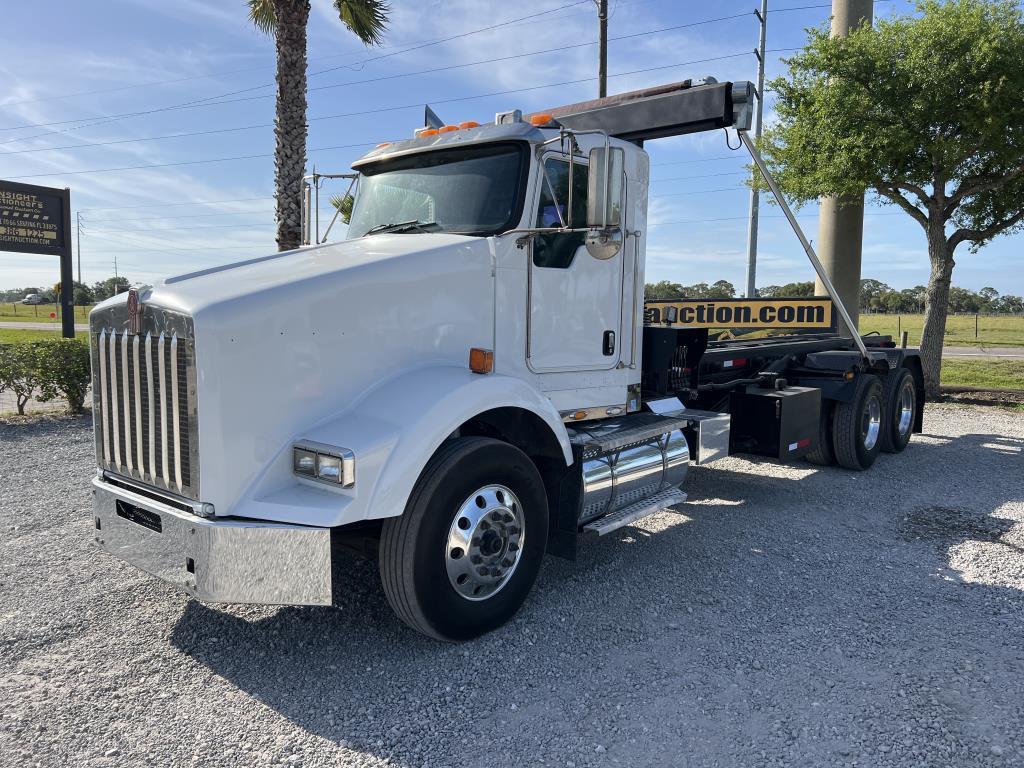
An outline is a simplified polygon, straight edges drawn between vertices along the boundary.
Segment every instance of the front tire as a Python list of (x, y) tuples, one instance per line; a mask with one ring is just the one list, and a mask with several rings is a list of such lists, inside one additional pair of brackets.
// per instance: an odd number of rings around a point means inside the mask
[(874, 463), (881, 449), (881, 435), (884, 424), (883, 420), (884, 406), (882, 385), (878, 377), (872, 374), (863, 374), (858, 378), (853, 398), (848, 402), (837, 402), (834, 407), (833, 422), (833, 445), (836, 461), (842, 467), (853, 470), (866, 470)]
[(547, 500), (542, 479), (531, 459), (518, 448), (491, 438), (471, 437), (453, 439), (440, 447), (423, 471), (412, 492), (403, 515), (384, 521), (380, 545), (380, 573), (387, 600), (399, 618), (413, 629), (440, 640), (455, 641), (471, 639), (501, 626), (521, 607), (535, 581), (546, 549), (548, 524)]

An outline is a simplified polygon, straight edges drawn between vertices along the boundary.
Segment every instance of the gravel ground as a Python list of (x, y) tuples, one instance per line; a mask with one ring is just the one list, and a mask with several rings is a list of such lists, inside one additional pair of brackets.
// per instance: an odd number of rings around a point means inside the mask
[(61, 416), (0, 425), (0, 530), (5, 532), (0, 572), (0, 764), (51, 766), (449, 765), (470, 766), (758, 766), (763, 765), (1024, 766), (1024, 415), (993, 409), (938, 405), (927, 413), (927, 429), (901, 457), (885, 456), (866, 474), (734, 459), (690, 471), (690, 503), (584, 546), (576, 564), (548, 559), (533, 597), (510, 625), (476, 642), (455, 646), (428, 641), (403, 627), (387, 610), (372, 563), (352, 561), (340, 567), (350, 587), (338, 608), (210, 608), (189, 599), (90, 547), (91, 434), (88, 420)]

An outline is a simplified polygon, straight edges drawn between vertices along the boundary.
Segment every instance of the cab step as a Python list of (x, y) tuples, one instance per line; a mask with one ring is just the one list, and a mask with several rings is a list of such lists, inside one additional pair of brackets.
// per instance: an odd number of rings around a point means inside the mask
[(640, 519), (664, 510), (672, 506), (686, 502), (687, 494), (677, 488), (669, 488), (605, 516), (592, 521), (583, 526), (583, 532), (596, 534), (602, 536), (634, 522)]

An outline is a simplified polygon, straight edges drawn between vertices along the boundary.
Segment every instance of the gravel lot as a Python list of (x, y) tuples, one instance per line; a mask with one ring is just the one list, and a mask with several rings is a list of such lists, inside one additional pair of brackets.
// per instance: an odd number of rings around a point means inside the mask
[(454, 647), (427, 640), (402, 627), (387, 609), (372, 563), (352, 561), (341, 566), (350, 587), (338, 608), (207, 608), (91, 548), (89, 509), (93, 457), (89, 419), (57, 417), (0, 425), (0, 597), (0, 764), (52, 766), (446, 765), (485, 766), (1024, 765), (1024, 416), (1004, 410), (941, 405), (928, 410), (926, 430), (901, 457), (883, 456), (867, 474), (732, 459), (690, 472), (690, 503), (584, 546), (577, 564), (548, 559), (533, 597), (511, 625), (474, 643)]

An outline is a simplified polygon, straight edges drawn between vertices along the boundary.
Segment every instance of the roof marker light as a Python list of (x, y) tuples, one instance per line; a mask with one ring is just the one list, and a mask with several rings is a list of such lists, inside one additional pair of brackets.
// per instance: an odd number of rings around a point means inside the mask
[(553, 123), (553, 119), (552, 115), (545, 113), (541, 113), (528, 116), (529, 123), (534, 126), (545, 126)]
[(456, 125), (446, 125), (438, 129), (438, 133), (445, 133), (458, 131), (459, 127)]
[(439, 131), (433, 128), (423, 128), (417, 129), (414, 133), (414, 137), (417, 138), (428, 137), (438, 135)]
[(391, 142), (382, 142), (378, 144), (377, 144), (375, 148), (379, 149), (390, 146)]
[(472, 128), (479, 127), (479, 123), (475, 121), (466, 121), (460, 123), (458, 127), (461, 129), (467, 129)]

